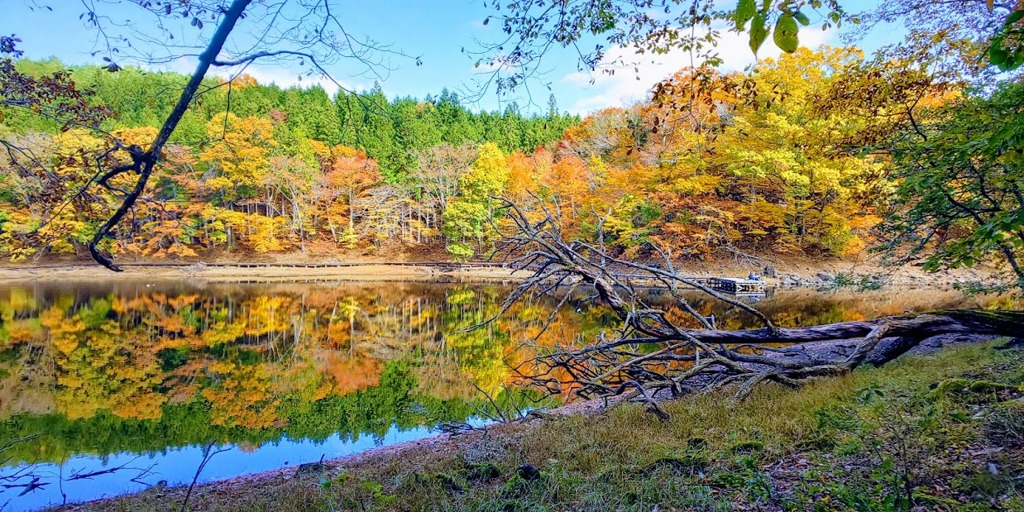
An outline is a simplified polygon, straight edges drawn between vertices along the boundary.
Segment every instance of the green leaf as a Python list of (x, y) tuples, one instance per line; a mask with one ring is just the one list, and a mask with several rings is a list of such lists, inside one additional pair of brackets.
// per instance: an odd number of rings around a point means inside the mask
[(806, 26), (810, 25), (810, 20), (808, 16), (801, 11), (797, 11), (794, 15), (794, 17), (801, 25)]
[(1010, 14), (1005, 21), (1004, 24), (1005, 27), (1008, 27), (1024, 18), (1024, 10), (1017, 10)]
[(1008, 56), (1007, 52), (1001, 48), (997, 47), (991, 47), (989, 50), (989, 59), (991, 63), (995, 65), (1000, 67), (1004, 66), (1007, 60)]
[(766, 26), (766, 14), (759, 12), (753, 17), (750, 30), (749, 45), (752, 51), (756, 54), (763, 43), (766, 39), (768, 34)]
[(742, 30), (746, 23), (755, 16), (757, 10), (754, 0), (739, 0), (735, 12), (735, 21), (737, 30)]
[(795, 52), (799, 46), (798, 35), (798, 26), (796, 21), (792, 15), (788, 14), (783, 14), (776, 25), (773, 34), (773, 39), (775, 43), (779, 48), (788, 53)]

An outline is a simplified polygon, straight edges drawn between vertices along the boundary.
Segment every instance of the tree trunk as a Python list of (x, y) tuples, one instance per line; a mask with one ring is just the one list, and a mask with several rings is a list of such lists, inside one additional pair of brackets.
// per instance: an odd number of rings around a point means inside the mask
[[(869, 321), (856, 321), (809, 327), (725, 331), (711, 330), (697, 330), (683, 331), (688, 335), (705, 343), (723, 343), (732, 344), (755, 343), (792, 344), (822, 341), (861, 339), (883, 323), (889, 325), (887, 336), (922, 339), (943, 334), (984, 334), (1014, 336), (1024, 328), (1024, 311), (965, 310), (944, 310)], [(683, 337), (664, 336), (656, 338), (660, 341), (679, 339)]]
[[(540, 204), (547, 217), (538, 221), (531, 218), (513, 202), (505, 202), (515, 229), (501, 240), (498, 249), (511, 257), (511, 268), (533, 272), (503, 303), (502, 314), (518, 299), (547, 293), (565, 284), (563, 306), (579, 286), (592, 286), (596, 293), (587, 293), (614, 312), (623, 325), (606, 338), (604, 334), (592, 345), (555, 347), (530, 361), (534, 368), (526, 377), (549, 391), (561, 393), (567, 383), (576, 395), (586, 398), (614, 396), (629, 392), (631, 398), (644, 400), (661, 417), (668, 417), (657, 404), (659, 393), (674, 395), (729, 386), (737, 389), (736, 397), (745, 397), (759, 384), (773, 381), (793, 388), (812, 378), (845, 374), (866, 363), (881, 365), (903, 354), (926, 339), (942, 334), (1018, 336), (1024, 324), (1024, 311), (944, 310), (866, 321), (856, 321), (801, 328), (777, 328), (765, 314), (737, 298), (726, 296), (676, 272), (667, 254), (658, 247), (652, 247), (665, 261), (653, 263), (639, 263), (614, 257), (604, 250), (602, 224), (598, 223), (596, 242), (566, 241), (550, 209)], [(754, 316), (766, 327), (758, 329), (719, 332), (679, 291), (685, 286)], [(621, 275), (658, 283), (669, 291), (680, 309), (706, 328), (686, 329), (676, 323), (667, 311), (652, 307)], [(810, 347), (809, 342), (824, 344)]]
[(88, 246), (94, 260), (111, 270), (118, 272), (122, 270), (107, 257), (99, 252), (98, 245), (132, 208), (142, 194), (165, 145), (187, 110), (209, 69), (213, 64), (238, 20), (252, 0), (234, 0), (227, 9), (210, 42), (202, 53), (198, 56), (198, 64), (174, 107), (147, 151), (143, 152), (128, 148), (132, 158), (132, 165), (114, 168), (96, 181), (102, 183), (119, 174), (134, 172), (139, 175), (135, 185), (112, 216), (98, 229)]

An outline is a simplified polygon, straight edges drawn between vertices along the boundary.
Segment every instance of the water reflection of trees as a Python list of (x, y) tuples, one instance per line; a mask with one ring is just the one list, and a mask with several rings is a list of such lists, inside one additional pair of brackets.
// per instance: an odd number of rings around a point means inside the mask
[[(585, 300), (585, 292), (554, 314), (550, 299), (519, 302), (506, 314), (481, 329), (466, 330), (497, 315), (507, 290), (497, 286), (449, 287), (391, 284), (370, 286), (216, 286), (203, 289), (178, 286), (112, 285), (96, 288), (15, 287), (0, 291), (0, 440), (39, 436), (14, 448), (14, 460), (58, 460), (71, 454), (162, 450), (168, 447), (223, 442), (258, 444), (285, 436), (320, 440), (336, 433), (349, 438), (384, 434), (392, 424), (407, 427), (465, 420), (473, 411), (479, 388), (493, 395), (516, 381), (511, 367), (527, 372), (533, 352), (522, 343), (532, 339), (540, 347), (592, 341), (600, 330), (613, 328), (613, 316)], [(758, 306), (780, 325), (810, 325), (900, 313), (906, 309), (962, 306), (966, 300), (953, 293), (821, 294), (801, 291), (777, 294)], [(705, 316), (715, 315), (722, 329), (752, 326), (752, 318), (696, 299), (691, 302)]]
[(391, 425), (410, 426), (466, 419), (478, 397), (476, 387), (493, 391), (509, 383), (512, 377), (507, 358), (521, 357), (514, 347), (538, 328), (543, 304), (526, 304), (487, 329), (461, 331), (497, 313), (504, 290), (492, 287), (436, 287), (390, 285), (370, 287), (215, 287), (206, 290), (120, 285), (113, 290), (53, 290), (42, 288), (11, 288), (0, 293), (0, 419), (0, 436), (40, 434), (39, 441), (22, 446), (24, 460), (54, 460), (71, 453), (100, 453), (205, 443), (213, 440), (257, 443), (281, 436), (323, 438), (337, 432), (354, 438), (364, 434), (383, 435)]
[[(780, 327), (799, 327), (869, 319), (902, 314), (908, 311), (918, 311), (964, 307), (992, 306), (1005, 299), (994, 296), (968, 297), (957, 291), (934, 289), (886, 290), (862, 292), (843, 290), (822, 292), (811, 289), (796, 289), (776, 292), (756, 303), (756, 308), (770, 318), (774, 324)], [(763, 325), (755, 318), (739, 309), (696, 293), (690, 293), (685, 295), (690, 304), (701, 314), (715, 317), (718, 329), (729, 330), (758, 328)], [(669, 313), (670, 320), (678, 325), (694, 328), (701, 328), (692, 317), (680, 309), (667, 293), (651, 290), (649, 298), (651, 302)]]

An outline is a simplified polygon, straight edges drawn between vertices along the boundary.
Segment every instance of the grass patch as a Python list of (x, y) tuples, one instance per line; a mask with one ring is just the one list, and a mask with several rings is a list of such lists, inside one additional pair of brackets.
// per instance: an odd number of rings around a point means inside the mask
[[(1024, 468), (1024, 408), (1021, 392), (1024, 368), (1020, 350), (998, 351), (988, 344), (948, 348), (932, 355), (906, 357), (879, 369), (861, 369), (846, 377), (818, 380), (796, 391), (777, 386), (762, 386), (743, 402), (734, 404), (725, 393), (691, 397), (663, 404), (672, 419), (664, 424), (638, 406), (620, 406), (592, 416), (537, 420), (528, 425), (510, 425), (491, 433), (466, 435), (455, 452), (407, 451), (397, 457), (373, 459), (334, 473), (325, 479), (284, 478), (232, 489), (204, 487), (191, 503), (195, 510), (468, 510), (491, 511), (595, 510), (901, 510), (1024, 510), (1020, 484)], [(151, 492), (105, 502), (101, 508), (120, 510), (177, 510), (181, 502)]]

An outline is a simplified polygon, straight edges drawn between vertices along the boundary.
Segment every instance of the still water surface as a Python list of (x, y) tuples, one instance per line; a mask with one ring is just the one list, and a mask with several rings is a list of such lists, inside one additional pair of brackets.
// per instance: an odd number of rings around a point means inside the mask
[[(0, 510), (28, 510), (141, 490), (153, 485), (211, 481), (361, 452), (368, 448), (427, 437), (443, 422), (483, 422), (480, 388), (506, 401), (514, 383), (512, 367), (531, 357), (520, 343), (541, 333), (540, 346), (589, 339), (615, 324), (609, 312), (579, 299), (556, 314), (548, 330), (541, 329), (551, 315), (554, 299), (520, 303), (485, 329), (462, 331), (495, 315), (509, 290), (495, 285), (463, 286), (383, 283), (370, 285), (221, 285), (120, 283), (0, 286)], [(978, 301), (943, 292), (853, 294), (795, 291), (775, 293), (757, 305), (783, 327), (876, 317), (914, 309), (978, 305)], [(706, 315), (715, 314), (720, 328), (755, 327), (753, 319), (728, 307), (697, 300), (697, 308)]]

